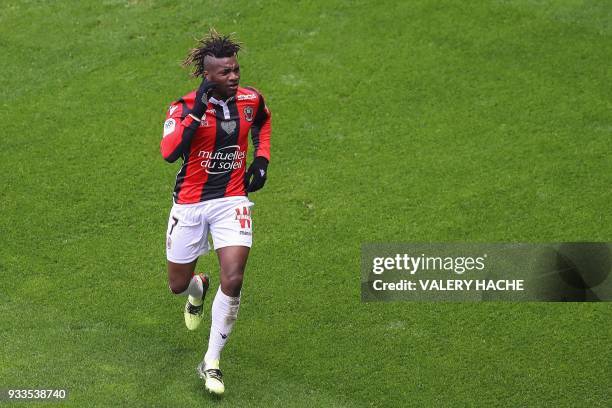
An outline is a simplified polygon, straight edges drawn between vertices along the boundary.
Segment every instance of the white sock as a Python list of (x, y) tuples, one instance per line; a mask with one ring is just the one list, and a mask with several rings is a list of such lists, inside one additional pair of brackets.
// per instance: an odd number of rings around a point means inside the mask
[(187, 289), (178, 295), (189, 295), (189, 302), (195, 306), (198, 306), (202, 304), (203, 288), (203, 283), (201, 279), (200, 275), (194, 275), (191, 280)]
[(211, 365), (218, 364), (221, 352), (227, 341), (236, 320), (240, 303), (240, 296), (236, 297), (231, 297), (224, 294), (219, 286), (212, 305), (212, 319), (208, 348), (204, 358), (207, 365)]

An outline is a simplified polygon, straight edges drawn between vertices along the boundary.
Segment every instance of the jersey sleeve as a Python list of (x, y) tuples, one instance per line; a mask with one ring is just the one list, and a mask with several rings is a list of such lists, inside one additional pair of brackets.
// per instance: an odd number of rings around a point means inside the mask
[(251, 133), (254, 149), (254, 156), (256, 157), (260, 156), (266, 158), (269, 162), (270, 158), (271, 142), (270, 144), (271, 134), (271, 113), (265, 103), (265, 101), (262, 95), (258, 93), (259, 95), (259, 99), (257, 111), (251, 129)]
[(166, 114), (166, 119), (163, 126), (163, 135), (160, 144), (160, 151), (164, 159), (171, 163), (180, 158), (189, 147), (194, 135), (200, 124), (200, 123), (187, 114), (191, 111), (187, 107), (185, 101), (179, 100), (171, 104)]

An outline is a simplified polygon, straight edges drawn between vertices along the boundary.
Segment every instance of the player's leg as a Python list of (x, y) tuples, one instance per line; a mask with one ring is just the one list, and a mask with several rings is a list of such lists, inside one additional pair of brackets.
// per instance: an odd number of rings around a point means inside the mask
[(197, 328), (201, 322), (203, 313), (203, 300), (209, 285), (209, 276), (202, 274), (195, 274), (195, 269), (199, 255), (208, 250), (206, 238), (208, 231), (207, 226), (200, 221), (201, 217), (197, 214), (197, 208), (190, 208), (180, 207), (175, 205), (171, 212), (168, 227), (166, 241), (169, 289), (175, 294), (188, 297), (184, 311), (185, 323), (188, 329), (193, 330)]
[(175, 294), (184, 296), (188, 296), (184, 311), (185, 324), (189, 330), (194, 330), (201, 324), (203, 313), (203, 303), (209, 284), (209, 279), (208, 275), (202, 274), (195, 274), (195, 270), (197, 259), (187, 264), (181, 264), (168, 261), (168, 277), (170, 290)]
[(206, 389), (216, 394), (223, 394), (224, 386), (219, 368), (219, 361), (222, 349), (227, 342), (237, 317), (240, 304), (240, 297), (244, 273), (252, 241), (252, 224), (250, 208), (253, 204), (245, 197), (237, 197), (229, 200), (220, 200), (214, 207), (211, 218), (210, 228), (220, 267), (220, 285), (213, 301), (211, 316), (211, 327), (208, 348), (203, 361), (198, 368), (199, 373), (206, 381)]
[(244, 272), (250, 248), (242, 246), (221, 247), (217, 252), (220, 266), (220, 278), (221, 284), (218, 289), (212, 304), (212, 323), (208, 349), (204, 359), (207, 361), (219, 361), (221, 352), (226, 343), (236, 321), (240, 303), (240, 295), (243, 279)]
[(220, 248), (216, 251), (218, 256), (220, 268), (220, 287), (223, 294), (229, 297), (239, 297), (242, 286), (244, 273), (250, 249), (250, 247), (244, 246), (227, 246), (229, 247)]
[(206, 389), (216, 394), (222, 394), (224, 390), (222, 375), (219, 369), (219, 362), (222, 350), (227, 342), (237, 317), (240, 304), (240, 294), (246, 265), (250, 248), (243, 246), (230, 246), (217, 249), (220, 267), (220, 279), (221, 283), (213, 301), (212, 310), (212, 319), (208, 348), (203, 362), (199, 368), (201, 375), (206, 381)]
[[(168, 281), (170, 290), (175, 294), (183, 294), (187, 291), (189, 291), (189, 287), (192, 283), (197, 262), (197, 258), (191, 262), (183, 264), (167, 261), (168, 273)], [(192, 290), (197, 291), (197, 288), (193, 287)]]

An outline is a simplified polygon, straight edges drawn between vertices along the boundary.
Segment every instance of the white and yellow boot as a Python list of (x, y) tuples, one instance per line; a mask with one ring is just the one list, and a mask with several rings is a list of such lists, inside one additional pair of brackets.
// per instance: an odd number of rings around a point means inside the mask
[(204, 380), (204, 384), (207, 391), (215, 395), (219, 396), (223, 394), (225, 389), (222, 377), (222, 373), (219, 368), (219, 363), (218, 359), (213, 361), (209, 362), (202, 361), (198, 366), (197, 371), (200, 377)]
[(203, 304), (209, 285), (210, 279), (208, 275), (204, 274), (199, 274), (202, 281), (203, 289), (203, 296), (199, 299), (189, 295), (185, 306), (184, 313), (185, 325), (189, 330), (193, 330), (197, 329), (202, 321), (203, 317)]

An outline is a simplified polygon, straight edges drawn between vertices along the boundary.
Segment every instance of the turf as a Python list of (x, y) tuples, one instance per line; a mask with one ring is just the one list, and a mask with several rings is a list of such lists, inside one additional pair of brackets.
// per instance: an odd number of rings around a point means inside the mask
[[(485, 242), (612, 241), (610, 142), (612, 138), (612, 4), (598, 0), (506, 1), (323, 2), (25, 1), (4, 0), (0, 8), (2, 123), (0, 226), (0, 387), (66, 387), (71, 397), (60, 406), (502, 406), (605, 407), (612, 401), (612, 316), (610, 304), (481, 303), (360, 303), (360, 246), (365, 242)], [(182, 324), (182, 300), (169, 294), (166, 283), (164, 237), (176, 166), (164, 163), (158, 149), (167, 104), (198, 85), (178, 66), (187, 51), (209, 26), (236, 32), (247, 47), (240, 57), (244, 82), (262, 90), (273, 113), (273, 155), (267, 187), (253, 195), (256, 236), (248, 268), (239, 320), (222, 357), (228, 392), (222, 401), (209, 398), (194, 373), (207, 339), (208, 328), (189, 334)], [(218, 274), (215, 258), (200, 260), (200, 270)]]

